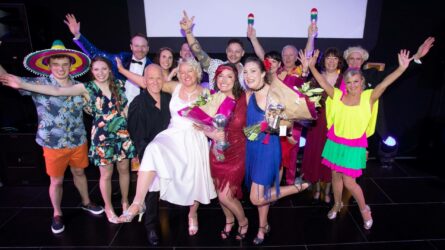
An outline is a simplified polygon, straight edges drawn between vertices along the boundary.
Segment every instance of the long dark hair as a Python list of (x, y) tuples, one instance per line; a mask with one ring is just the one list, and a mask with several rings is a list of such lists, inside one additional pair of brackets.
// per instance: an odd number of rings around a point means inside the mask
[(108, 81), (108, 85), (113, 98), (114, 97), (116, 101), (115, 105), (118, 112), (120, 113), (121, 109), (122, 100), (122, 96), (119, 93), (118, 87), (116, 83), (115, 82), (115, 78), (112, 72), (112, 65), (110, 61), (106, 58), (101, 56), (97, 56), (92, 59), (90, 66), (90, 71), (91, 77), (94, 81), (94, 76), (92, 72), (92, 68), (94, 63), (100, 61), (105, 63), (109, 69), (110, 71)]
[(235, 76), (235, 80), (234, 85), (232, 89), (232, 92), (236, 100), (237, 99), (241, 96), (241, 95), (243, 92), (243, 90), (239, 81), (238, 75), (238, 71), (235, 65), (236, 64), (228, 63), (219, 65), (215, 72), (214, 83), (215, 81), (214, 90), (219, 91), (219, 89), (216, 83), (217, 78), (220, 73), (226, 68), (229, 67), (233, 72)]
[(161, 48), (160, 48), (154, 59), (154, 63), (160, 65), (160, 57), (162, 52), (165, 51), (169, 51), (172, 55), (172, 64), (170, 68), (168, 69), (169, 73), (174, 69), (177, 67), (177, 60), (175, 60), (175, 55), (172, 49), (168, 47), (163, 47)]

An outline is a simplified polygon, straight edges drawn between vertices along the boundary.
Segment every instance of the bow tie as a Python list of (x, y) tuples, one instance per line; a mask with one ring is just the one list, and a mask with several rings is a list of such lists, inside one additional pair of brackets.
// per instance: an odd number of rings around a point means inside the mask
[(140, 61), (134, 60), (132, 58), (131, 63), (135, 63), (140, 65), (144, 64)]

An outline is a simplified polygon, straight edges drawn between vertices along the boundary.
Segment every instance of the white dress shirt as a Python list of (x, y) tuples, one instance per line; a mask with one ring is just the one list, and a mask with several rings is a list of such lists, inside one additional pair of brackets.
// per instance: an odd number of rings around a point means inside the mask
[[(128, 107), (132, 101), (136, 96), (140, 94), (140, 89), (139, 85), (128, 80), (126, 80), (125, 85), (125, 94), (128, 100), (128, 105), (127, 103)], [(134, 60), (142, 62), (142, 64), (134, 63), (130, 63), (129, 71), (131, 72), (142, 76), (144, 71), (144, 68), (146, 63), (146, 59), (145, 56), (142, 60), (138, 60), (132, 56), (132, 60)]]

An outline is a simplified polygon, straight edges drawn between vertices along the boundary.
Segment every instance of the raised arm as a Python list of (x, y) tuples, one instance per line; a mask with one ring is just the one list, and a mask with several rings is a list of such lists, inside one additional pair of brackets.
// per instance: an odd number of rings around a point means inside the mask
[[(314, 55), (310, 57), (309, 62), (309, 69), (311, 70), (312, 74), (319, 84), (326, 92), (329, 97), (333, 98), (334, 92), (334, 87), (330, 85), (324, 77), (320, 73), (316, 68), (315, 66), (317, 59), (319, 55), (319, 50), (315, 50)], [(307, 55), (306, 50), (304, 53)], [(306, 58), (302, 59), (303, 60), (307, 60)]]
[(120, 58), (116, 57), (115, 59), (117, 68), (120, 74), (124, 75), (127, 79), (134, 83), (135, 83), (142, 88), (146, 88), (145, 80), (144, 77), (129, 71), (129, 70), (123, 67), (122, 63)]
[(23, 80), (19, 77), (11, 74), (4, 74), (0, 76), (0, 81), (6, 86), (17, 89), (21, 89), (42, 94), (46, 95), (55, 96), (75, 96), (82, 95), (88, 97), (88, 92), (85, 88), (83, 84), (77, 84), (65, 87), (61, 87), (46, 85), (31, 84)]
[(317, 37), (318, 30), (318, 26), (315, 24), (313, 24), (311, 23), (308, 28), (308, 37), (305, 49), (306, 53), (306, 57), (308, 57), (312, 56), (314, 49), (314, 42), (316, 35)]
[(385, 77), (383, 81), (376, 86), (372, 92), (370, 99), (371, 105), (373, 105), (375, 101), (379, 99), (380, 95), (381, 96), (388, 86), (392, 84), (407, 68), (410, 62), (415, 57), (409, 58), (410, 51), (406, 50), (401, 50), (398, 54), (399, 67), (386, 77)]
[(428, 53), (431, 47), (432, 47), (435, 40), (435, 38), (433, 37), (429, 37), (419, 46), (418, 50), (414, 56), (413, 55), (414, 60), (419, 60)]
[(178, 81), (170, 81), (163, 83), (162, 90), (164, 92), (172, 94), (174, 90), (179, 83)]
[(203, 51), (199, 43), (195, 37), (194, 36), (192, 31), (193, 25), (194, 16), (191, 18), (189, 18), (186, 12), (187, 11), (183, 11), (184, 16), (180, 22), (180, 26), (181, 28), (184, 32), (186, 36), (187, 41), (193, 53), (200, 63), (203, 69), (207, 70), (210, 65), (210, 61), (211, 59), (205, 51)]
[(256, 56), (262, 60), (266, 59), (265, 58), (265, 52), (262, 46), (257, 38), (255, 29), (252, 25), (248, 25), (247, 32), (247, 36), (251, 42), (255, 52)]

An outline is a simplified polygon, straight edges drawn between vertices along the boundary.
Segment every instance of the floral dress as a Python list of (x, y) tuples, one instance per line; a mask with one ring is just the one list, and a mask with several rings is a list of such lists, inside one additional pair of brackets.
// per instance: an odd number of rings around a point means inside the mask
[(133, 158), (136, 154), (135, 148), (130, 138), (127, 128), (127, 122), (123, 110), (127, 104), (127, 100), (124, 93), (123, 83), (120, 81), (113, 82), (118, 86), (119, 95), (121, 98), (119, 113), (116, 105), (117, 99), (113, 94), (110, 100), (105, 94), (104, 96), (101, 90), (94, 81), (89, 81), (91, 82), (85, 83), (85, 87), (88, 91), (90, 97), (85, 108), (85, 111), (93, 116), (93, 121), (91, 135), (91, 145), (89, 151), (89, 156), (94, 165), (98, 166), (109, 165), (127, 158)]

